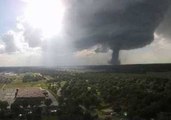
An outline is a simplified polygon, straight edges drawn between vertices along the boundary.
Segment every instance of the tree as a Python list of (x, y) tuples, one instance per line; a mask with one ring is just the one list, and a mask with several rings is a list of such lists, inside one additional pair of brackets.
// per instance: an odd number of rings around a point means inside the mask
[(0, 109), (3, 110), (7, 109), (7, 108), (9, 105), (7, 101), (0, 101)]
[(52, 104), (52, 100), (49, 98), (45, 100), (45, 104), (46, 106), (50, 106)]

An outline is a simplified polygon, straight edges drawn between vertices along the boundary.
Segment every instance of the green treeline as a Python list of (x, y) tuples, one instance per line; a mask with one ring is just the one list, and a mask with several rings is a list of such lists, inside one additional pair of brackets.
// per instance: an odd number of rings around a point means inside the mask
[(137, 119), (143, 119), (147, 120), (154, 119), (159, 119), (161, 113), (171, 113), (171, 80), (167, 78), (159, 78), (151, 76), (143, 75), (124, 74), (102, 73), (77, 73), (75, 74), (69, 74), (61, 75), (53, 79), (49, 84), (49, 88), (56, 93), (60, 93), (58, 96), (59, 106), (58, 115), (59, 119), (63, 120), (68, 120), (72, 117), (75, 120), (83, 120), (85, 119), (90, 120), (99, 119), (101, 115), (100, 111), (106, 108), (112, 108), (113, 112), (122, 118), (128, 118), (132, 120)]

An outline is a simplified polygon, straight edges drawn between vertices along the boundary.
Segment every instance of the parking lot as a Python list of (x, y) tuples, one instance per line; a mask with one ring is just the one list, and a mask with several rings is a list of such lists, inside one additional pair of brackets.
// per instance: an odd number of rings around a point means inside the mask
[(15, 92), (16, 90), (13, 88), (6, 88), (4, 87), (0, 89), (0, 100), (2, 101), (6, 101), (10, 104), (12, 104), (14, 102)]

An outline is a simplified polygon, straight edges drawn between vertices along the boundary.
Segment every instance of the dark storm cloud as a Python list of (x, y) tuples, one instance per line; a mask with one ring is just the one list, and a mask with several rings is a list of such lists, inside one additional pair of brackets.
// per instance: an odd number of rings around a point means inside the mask
[(82, 49), (86, 49), (98, 44), (106, 45), (113, 50), (113, 56), (111, 62), (113, 64), (119, 64), (118, 56), (120, 50), (125, 50), (143, 47), (153, 41), (154, 35), (153, 37), (154, 32), (163, 19), (168, 7), (170, 3), (169, 0), (80, 0), (70, 0), (68, 6), (65, 19), (65, 29), (68, 35), (73, 41), (73, 43), (77, 49), (81, 50)]

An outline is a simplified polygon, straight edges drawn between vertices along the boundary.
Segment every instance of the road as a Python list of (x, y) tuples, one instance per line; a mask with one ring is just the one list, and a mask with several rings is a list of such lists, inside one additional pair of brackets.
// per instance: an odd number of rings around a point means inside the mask
[(48, 93), (49, 98), (52, 100), (52, 104), (50, 105), (58, 106), (58, 103), (56, 99), (52, 94), (51, 92), (50, 92), (46, 89), (44, 89), (40, 87), (41, 90), (46, 90)]
[(58, 106), (58, 103), (55, 97), (47, 90), (49, 98), (52, 100), (52, 104), (50, 105)]

